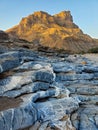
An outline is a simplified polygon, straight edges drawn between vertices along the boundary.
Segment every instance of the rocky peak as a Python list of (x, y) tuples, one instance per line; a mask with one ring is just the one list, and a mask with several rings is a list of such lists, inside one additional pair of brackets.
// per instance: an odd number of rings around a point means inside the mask
[(44, 17), (51, 16), (51, 15), (43, 11), (37, 11), (36, 13), (35, 11), (33, 15), (36, 17), (40, 18)]
[(71, 11), (63, 11), (59, 13), (55, 15), (54, 16), (54, 17), (58, 25), (59, 24), (61, 26), (63, 26), (67, 28), (78, 28), (78, 26), (73, 23), (73, 18), (70, 12)]
[(31, 25), (36, 24), (44, 24), (48, 26), (50, 25), (48, 24), (59, 24), (60, 26), (73, 27), (78, 27), (76, 26), (71, 26), (76, 24), (73, 24), (73, 19), (71, 15), (70, 11), (63, 11), (57, 14), (52, 16), (49, 14), (43, 11), (36, 11), (38, 12), (33, 12), (35, 13), (28, 16), (29, 17), (22, 18), (21, 23), (20, 21), (20, 25), (24, 25), (24, 27), (31, 27)]
[(70, 11), (63, 11), (53, 16), (47, 13), (42, 11), (37, 11), (39, 12), (34, 12), (34, 13), (22, 19), (18, 25), (6, 31), (11, 36), (17, 38), (26, 40), (35, 44), (35, 41), (37, 41), (43, 46), (49, 47), (52, 48), (61, 49), (76, 53), (81, 51), (83, 52), (87, 52), (93, 46), (98, 46), (97, 42), (90, 37), (90, 36), (83, 34), (82, 30), (73, 22), (73, 19), (71, 14)]
[(72, 22), (73, 22), (73, 19), (71, 14), (70, 11), (63, 11), (53, 16), (56, 18), (60, 18), (58, 19), (66, 20)]
[(41, 11), (37, 11), (39, 12), (33, 12), (35, 13), (28, 16), (29, 17), (22, 18), (21, 22), (20, 23), (21, 25), (25, 25), (29, 26), (33, 24), (49, 24), (49, 22), (52, 23), (50, 22), (54, 22), (54, 18), (50, 15), (48, 13)]

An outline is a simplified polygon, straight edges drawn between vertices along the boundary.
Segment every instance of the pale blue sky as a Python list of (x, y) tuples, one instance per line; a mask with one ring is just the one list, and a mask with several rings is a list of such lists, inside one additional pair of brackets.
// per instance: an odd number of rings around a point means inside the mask
[(93, 37), (98, 38), (98, 0), (0, 0), (0, 29), (5, 30), (19, 23), (22, 17), (29, 16), (27, 15), (31, 14), (36, 11), (45, 11), (51, 14), (59, 13), (61, 11), (66, 10), (70, 10), (73, 17), (74, 23), (75, 23), (82, 29), (84, 33), (88, 34)]

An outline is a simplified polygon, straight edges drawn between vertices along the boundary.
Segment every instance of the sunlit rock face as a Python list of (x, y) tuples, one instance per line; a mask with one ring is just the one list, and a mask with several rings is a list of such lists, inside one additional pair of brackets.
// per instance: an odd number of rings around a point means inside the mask
[(90, 48), (94, 46), (98, 46), (97, 41), (93, 40), (90, 36), (84, 34), (80, 28), (73, 22), (73, 19), (71, 14), (70, 11), (63, 11), (57, 14), (53, 15), (51, 15), (45, 12), (41, 11), (38, 12), (34, 12), (34, 14), (32, 14), (26, 17), (22, 18), (22, 19), (19, 24), (12, 28), (7, 30), (6, 32), (8, 33), (10, 37), (13, 37), (17, 39), (24, 39), (35, 44), (36, 44), (35, 40), (36, 41), (42, 45), (45, 46), (52, 48), (61, 49), (71, 52), (87, 52)]

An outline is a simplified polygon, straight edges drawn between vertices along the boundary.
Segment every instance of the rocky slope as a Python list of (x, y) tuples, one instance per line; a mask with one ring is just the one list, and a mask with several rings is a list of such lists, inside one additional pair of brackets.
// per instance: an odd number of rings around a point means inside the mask
[[(36, 52), (28, 50), (30, 49), (25, 49), (20, 47), (16, 48), (11, 47), (6, 50), (2, 50), (0, 53), (0, 130), (53, 130), (51, 129), (60, 130), (98, 130), (98, 64), (97, 57), (95, 60), (96, 55), (69, 55), (62, 53), (62, 55), (55, 52)], [(94, 57), (94, 61), (91, 60), (91, 56)]]
[(5, 42), (3, 41), (9, 40), (9, 38), (8, 34), (1, 30), (0, 31), (0, 42)]
[(70, 11), (63, 11), (58, 14), (54, 15), (53, 16), (45, 12), (42, 11), (36, 12), (35, 13), (28, 16), (22, 19), (19, 24), (12, 28), (6, 31), (12, 39), (24, 39), (30, 42), (32, 42), (32, 44), (39, 44), (52, 48), (56, 48), (62, 50), (62, 49), (67, 51), (68, 52), (76, 53), (77, 52), (87, 52), (90, 48), (98, 46), (98, 42), (82, 32), (82, 31), (77, 25), (73, 23), (73, 19), (70, 13)]

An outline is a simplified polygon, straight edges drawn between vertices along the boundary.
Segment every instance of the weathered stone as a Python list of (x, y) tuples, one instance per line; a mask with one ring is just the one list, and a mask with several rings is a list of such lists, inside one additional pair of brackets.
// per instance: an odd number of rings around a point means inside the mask
[(97, 128), (98, 126), (98, 115), (96, 115), (95, 117), (95, 121)]
[(46, 68), (48, 69), (44, 69), (36, 71), (31, 71), (20, 73), (18, 73), (12, 76), (10, 76), (6, 78), (1, 80), (0, 83), (0, 95), (2, 95), (6, 92), (10, 90), (22, 88), (24, 85), (29, 84), (36, 81), (36, 82), (39, 81), (39, 82), (42, 81), (40, 82), (52, 83), (54, 81), (55, 75), (51, 69), (49, 68), (50, 69)]
[(0, 95), (1, 95), (10, 90), (17, 89), (21, 88), (23, 85), (28, 84), (32, 82), (32, 76), (33, 72), (25, 72), (23, 73), (19, 73), (14, 75), (1, 80), (0, 83)]
[(87, 95), (94, 95), (98, 94), (98, 87), (97, 86), (93, 86), (93, 87), (88, 86), (87, 88), (83, 87), (84, 88), (78, 88), (77, 91), (78, 94)]
[(28, 85), (26, 85), (18, 89), (17, 87), (16, 89), (5, 92), (2, 96), (12, 97), (16, 97), (22, 95), (22, 94), (26, 94), (27, 92), (27, 94), (32, 92), (33, 93), (37, 91), (44, 90), (44, 91), (48, 89), (49, 89), (49, 83), (39, 82), (34, 82), (36, 83), (31, 83)]
[(91, 67), (93, 66), (87, 66), (89, 67), (84, 67), (83, 73), (84, 72), (89, 73), (93, 73), (98, 72), (98, 67), (97, 66)]
[(81, 114), (80, 120), (80, 124), (79, 129), (82, 130), (93, 130), (91, 129), (96, 130), (98, 129), (94, 123), (93, 119), (88, 118), (88, 116), (84, 114)]
[(32, 62), (27, 62), (18, 67), (17, 69), (21, 70), (25, 70), (24, 69), (26, 70), (30, 69), (35, 70), (45, 69), (46, 67), (46, 69), (50, 67), (50, 70), (51, 68), (52, 70), (51, 65), (52, 64), (44, 63), (41, 61), (30, 61)]
[[(69, 115), (74, 111), (78, 109), (79, 105), (78, 107), (78, 104), (74, 99), (70, 98), (64, 98), (56, 100), (55, 100), (42, 103), (37, 103), (37, 108), (39, 112), (41, 115), (39, 115), (39, 119), (43, 121), (43, 122), (48, 121), (54, 124), (55, 122), (61, 120), (64, 116)], [(66, 121), (64, 124), (66, 125)], [(63, 130), (62, 128), (61, 130)]]
[[(7, 69), (5, 69), (3, 75), (1, 72), (0, 87), (0, 97), (2, 101), (6, 96), (8, 103), (8, 107), (1, 104), (2, 106), (0, 110), (0, 130), (10, 130), (8, 129), (17, 130), (17, 129), (28, 130), (32, 129), (47, 130), (55, 129), (62, 130), (97, 130), (98, 128), (98, 99), (98, 74), (97, 69), (98, 69), (97, 65), (89, 60), (83, 56), (77, 56), (79, 55), (74, 56), (72, 55), (68, 57), (61, 58), (57, 55), (49, 57), (43, 53), (43, 56), (40, 56), (40, 53), (35, 53), (30, 51), (30, 52), (25, 49), (21, 49), (17, 51), (13, 51), (0, 55), (3, 59), (0, 59), (0, 64), (4, 61), (9, 64)], [(10, 59), (10, 57), (14, 59), (16, 56), (17, 66), (12, 64), (10, 68), (9, 65), (13, 62), (7, 61), (3, 58), (6, 57), (6, 59)], [(88, 64), (81, 64), (83, 60)], [(12, 70), (7, 74), (6, 70)], [(13, 100), (12, 104), (8, 101), (12, 101)], [(14, 104), (14, 100), (15, 102), (17, 104)], [(21, 62), (24, 61), (24, 63)]]
[(22, 96), (21, 97), (22, 100), (25, 101), (29, 101), (36, 102), (39, 98), (39, 100), (42, 99), (49, 98), (50, 97), (54, 97), (56, 94), (56, 90), (54, 89), (50, 89), (46, 91), (41, 91), (34, 93), (29, 94)]
[(60, 73), (62, 74), (57, 74), (57, 79), (55, 80), (59, 81), (57, 80), (62, 81), (68, 81), (81, 80), (92, 80), (94, 78), (94, 74), (81, 74), (83, 75), (79, 74), (75, 74), (69, 75), (64, 74)]
[(16, 51), (17, 52), (11, 52), (5, 53), (0, 55), (0, 73), (2, 73), (2, 72), (10, 70), (22, 64), (23, 62), (20, 56), (20, 53)]
[(15, 130), (24, 128), (29, 126), (35, 123), (37, 119), (37, 111), (33, 104), (25, 104), (24, 102), (24, 104), (16, 108), (14, 108), (3, 111), (0, 112), (0, 130), (7, 130), (11, 129)]
[(53, 62), (53, 69), (55, 73), (59, 73), (64, 72), (62, 73), (67, 73), (73, 70), (73, 66), (72, 66), (69, 64), (65, 62), (59, 62), (59, 64), (57, 63), (54, 64)]

